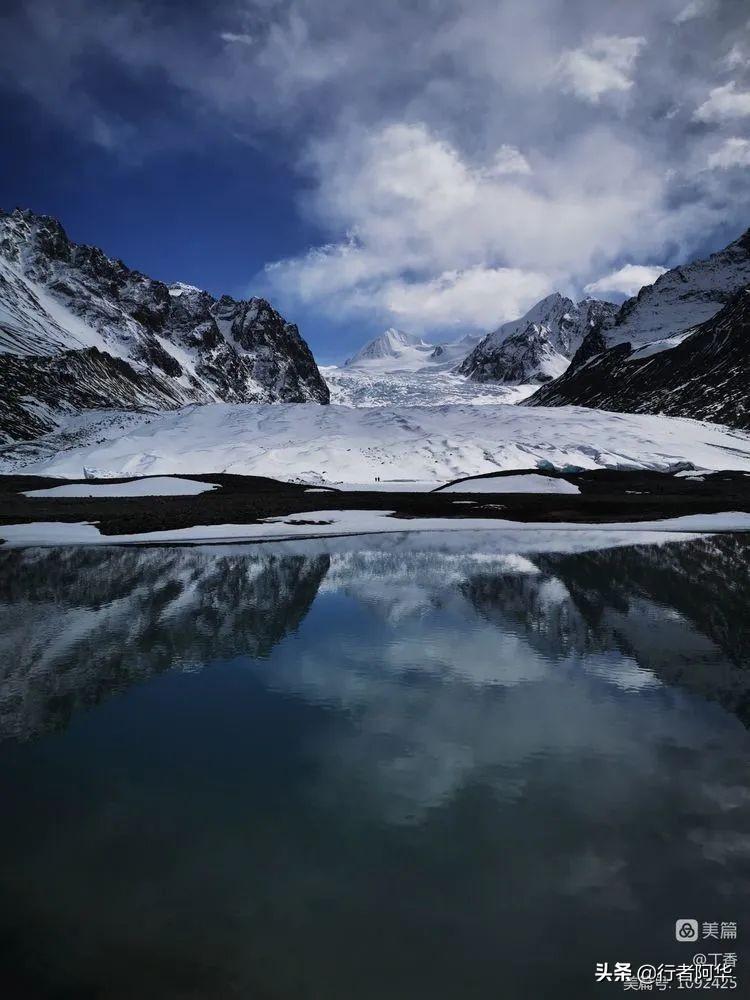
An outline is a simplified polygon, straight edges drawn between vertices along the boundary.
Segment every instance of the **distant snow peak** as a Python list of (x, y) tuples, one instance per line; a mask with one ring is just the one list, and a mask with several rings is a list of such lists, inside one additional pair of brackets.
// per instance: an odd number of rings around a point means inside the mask
[(481, 335), (468, 334), (455, 341), (435, 345), (427, 342), (419, 335), (413, 334), (394, 328), (390, 328), (366, 344), (354, 355), (345, 362), (344, 367), (383, 373), (402, 371), (443, 370), (454, 366), (464, 359), (481, 338)]
[(174, 297), (178, 297), (184, 294), (196, 293), (200, 294), (202, 290), (190, 284), (182, 282), (174, 282), (168, 286), (170, 296)]
[(426, 356), (431, 352), (432, 346), (428, 344), (420, 337), (395, 328), (389, 328), (383, 333), (369, 342), (344, 363), (347, 367), (354, 367), (374, 361), (382, 361), (386, 359), (405, 359), (412, 360), (411, 356), (416, 352)]
[(467, 334), (455, 341), (436, 345), (430, 356), (430, 361), (444, 366), (455, 366), (464, 360), (483, 338), (483, 334)]

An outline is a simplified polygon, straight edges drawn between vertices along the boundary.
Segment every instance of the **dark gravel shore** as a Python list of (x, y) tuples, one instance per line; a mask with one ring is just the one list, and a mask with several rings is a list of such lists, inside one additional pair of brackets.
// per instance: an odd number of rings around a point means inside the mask
[[(708, 474), (701, 480), (678, 477), (670, 473), (599, 470), (569, 474), (543, 472), (577, 484), (581, 494), (502, 494), (502, 476), (497, 477), (497, 493), (345, 491), (287, 483), (265, 478), (218, 474), (192, 475), (188, 478), (216, 484), (221, 488), (194, 496), (167, 496), (135, 498), (27, 498), (22, 493), (73, 481), (31, 476), (0, 476), (0, 538), (3, 524), (49, 521), (97, 522), (102, 534), (127, 534), (205, 525), (253, 523), (269, 517), (332, 509), (393, 511), (398, 518), (441, 517), (462, 518), (477, 517), (541, 523), (567, 522), (588, 523), (633, 522), (686, 515), (737, 511), (750, 512), (750, 474), (730, 472)], [(514, 470), (509, 476), (541, 470)], [(119, 480), (91, 480), (90, 484), (115, 482)]]

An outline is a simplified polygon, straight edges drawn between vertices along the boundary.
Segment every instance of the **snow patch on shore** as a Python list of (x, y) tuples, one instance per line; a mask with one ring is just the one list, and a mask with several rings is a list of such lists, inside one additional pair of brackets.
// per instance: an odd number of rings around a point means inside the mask
[(609, 524), (529, 523), (483, 518), (397, 518), (393, 512), (368, 510), (327, 510), (306, 512), (269, 518), (257, 523), (209, 525), (121, 535), (103, 535), (94, 522), (43, 522), (0, 526), (0, 537), (9, 547), (76, 545), (217, 544), (236, 542), (284, 541), (296, 538), (320, 538), (350, 535), (468, 531), (506, 532), (509, 539), (509, 551), (515, 550), (525, 535), (583, 532), (599, 538), (599, 547), (607, 547), (609, 536), (631, 535), (630, 544), (663, 541), (676, 534), (691, 537), (704, 533), (750, 531), (750, 513), (736, 512), (682, 516), (662, 520)]
[(24, 492), (24, 496), (32, 498), (55, 497), (68, 498), (117, 498), (163, 496), (193, 496), (216, 489), (217, 485), (176, 477), (151, 477), (127, 482), (96, 484), (90, 482), (67, 484)]
[(469, 479), (448, 485), (438, 491), (442, 493), (519, 493), (550, 494), (580, 494), (580, 488), (564, 479), (557, 478), (535, 474), (526, 474), (514, 476), (494, 476), (486, 478)]

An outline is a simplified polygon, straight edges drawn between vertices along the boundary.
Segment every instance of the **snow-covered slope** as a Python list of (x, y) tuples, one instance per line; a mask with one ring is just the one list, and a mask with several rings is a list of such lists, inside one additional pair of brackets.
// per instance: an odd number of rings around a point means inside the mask
[(429, 361), (433, 364), (451, 368), (462, 362), (474, 349), (483, 338), (483, 334), (467, 334), (455, 341), (436, 345), (430, 356)]
[(422, 367), (427, 361), (434, 348), (420, 337), (394, 328), (390, 328), (382, 334), (370, 341), (345, 362), (345, 368), (367, 368), (375, 370), (394, 370), (404, 367), (409, 368)]
[(693, 416), (741, 427), (750, 427), (750, 332), (747, 288), (750, 284), (750, 230), (724, 250), (705, 260), (669, 271), (625, 303), (610, 325), (592, 333), (577, 353), (569, 369), (556, 381), (540, 389), (529, 401), (531, 405), (563, 405), (571, 403), (621, 410)]
[(536, 304), (521, 318), (506, 323), (486, 336), (459, 366), (459, 372), (475, 381), (532, 382), (541, 382), (556, 378), (567, 368), (571, 358), (591, 330), (604, 324), (614, 315), (617, 307), (611, 303), (592, 299), (585, 299), (578, 303), (558, 293), (554, 293)]
[(466, 358), (482, 338), (482, 334), (467, 334), (454, 341), (436, 344), (427, 343), (419, 336), (391, 328), (365, 345), (354, 355), (345, 362), (343, 367), (348, 370), (359, 370), (376, 374), (396, 372), (420, 371), (431, 372), (450, 370)]
[(77, 417), (69, 430), (28, 445), (18, 445), (0, 452), (0, 472), (23, 471), (80, 479), (84, 465), (125, 476), (193, 473), (222, 471), (310, 482), (374, 483), (376, 475), (383, 480), (416, 480), (443, 483), (465, 476), (510, 469), (631, 468), (667, 469), (682, 461), (707, 469), (750, 469), (750, 435), (695, 421), (646, 415), (616, 414), (573, 407), (548, 410), (506, 405), (476, 407), (467, 405), (354, 409), (338, 406), (212, 404), (153, 415), (113, 414), (101, 419)]
[(750, 430), (750, 288), (737, 294), (717, 315), (686, 335), (678, 335), (631, 351), (627, 344), (621, 344), (594, 356), (581, 366), (570, 370), (566, 377), (540, 390), (531, 401), (535, 405), (564, 404), (570, 396), (585, 405), (613, 410), (691, 416)]
[(467, 334), (454, 341), (435, 345), (426, 342), (417, 336), (390, 328), (385, 333), (371, 341), (341, 366), (333, 365), (321, 367), (321, 371), (330, 389), (332, 402), (357, 407), (439, 405), (452, 402), (483, 404), (502, 402), (517, 402), (534, 392), (534, 385), (488, 384), (480, 387), (455, 371), (456, 367), (479, 342), (481, 335)]
[(712, 318), (742, 288), (750, 284), (750, 229), (728, 247), (706, 259), (669, 270), (659, 277), (653, 285), (646, 286), (623, 304), (613, 321), (604, 331), (604, 341), (606, 348), (627, 342), (636, 347), (679, 334)]
[(218, 299), (185, 283), (168, 286), (132, 270), (95, 248), (71, 243), (57, 220), (18, 209), (9, 214), (0, 212), (0, 401), (0, 439), (30, 438), (54, 426), (59, 414), (91, 406), (175, 407), (189, 402), (226, 401), (304, 401), (327, 402), (329, 393), (308, 348), (294, 325), (287, 323), (264, 299), (235, 300), (227, 296)]

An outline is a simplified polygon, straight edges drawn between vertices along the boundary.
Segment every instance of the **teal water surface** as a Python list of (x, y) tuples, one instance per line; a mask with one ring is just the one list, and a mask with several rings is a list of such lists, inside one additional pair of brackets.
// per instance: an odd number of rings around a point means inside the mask
[[(569, 553), (508, 553), (475, 541), (443, 550), (356, 540), (268, 548), (11, 550), (0, 553), (0, 980), (9, 998), (248, 998), (252, 1000), (470, 1000), (620, 996), (622, 984), (595, 983), (596, 962), (685, 962), (694, 950), (737, 952), (741, 996), (750, 882), (750, 544), (739, 535)], [(738, 924), (738, 939), (692, 947), (674, 940), (677, 917)]]

